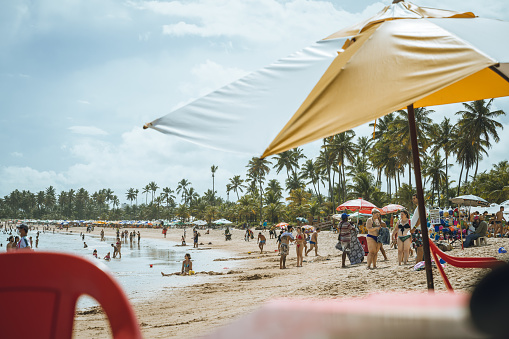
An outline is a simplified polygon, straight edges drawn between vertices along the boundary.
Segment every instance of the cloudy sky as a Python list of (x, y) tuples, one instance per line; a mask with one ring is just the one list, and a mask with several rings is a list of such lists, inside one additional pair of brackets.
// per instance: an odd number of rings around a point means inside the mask
[[(161, 116), (182, 105), (329, 35), (337, 30), (375, 14), (392, 1), (352, 0), (321, 1), (301, 0), (286, 1), (266, 0), (129, 1), (113, 0), (21, 0), (0, 2), (0, 154), (0, 196), (8, 195), (14, 189), (38, 191), (52, 185), (59, 191), (83, 187), (92, 192), (102, 188), (112, 188), (123, 202), (126, 190), (131, 187), (140, 189), (150, 181), (175, 189), (178, 181), (186, 177), (200, 194), (211, 187), (210, 167), (217, 164), (216, 187), (219, 194), (226, 198), (225, 186), (233, 175), (245, 175), (245, 167), (252, 155), (240, 155), (206, 149), (151, 130), (142, 130), (143, 124)], [(467, 0), (423, 0), (414, 2), (423, 6), (474, 12), (478, 16), (509, 20), (509, 3), (504, 0), (481, 1)], [(500, 133), (503, 140), (490, 151), (490, 157), (483, 160), (481, 170), (489, 169), (493, 164), (507, 159), (506, 147), (509, 143), (509, 116), (501, 119), (506, 128)], [(437, 112), (433, 117), (438, 123), (447, 115), (455, 121), (454, 113), (462, 108), (458, 104), (432, 108)], [(509, 98), (495, 99), (493, 109), (503, 109), (509, 113)], [(318, 143), (303, 146), (309, 158), (317, 155)], [(371, 131), (366, 125), (356, 129), (357, 135), (366, 135)], [(452, 176), (457, 178), (458, 168), (452, 168)]]

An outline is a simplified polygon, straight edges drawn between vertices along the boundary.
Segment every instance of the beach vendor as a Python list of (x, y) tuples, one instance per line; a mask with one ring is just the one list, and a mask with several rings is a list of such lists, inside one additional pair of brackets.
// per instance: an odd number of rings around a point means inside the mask
[(342, 268), (345, 268), (346, 258), (351, 249), (351, 236), (352, 232), (356, 227), (348, 221), (349, 214), (343, 213), (341, 216), (341, 221), (339, 225), (339, 233), (338, 240), (340, 241), (342, 252), (343, 250), (342, 257)]
[(406, 265), (408, 261), (409, 254), (411, 243), (411, 229), (409, 217), (409, 213), (405, 210), (402, 210), (400, 216), (400, 218), (397, 223), (392, 235), (395, 240), (397, 239), (398, 249), (398, 263), (400, 266), (402, 262)]
[(368, 250), (369, 252), (367, 258), (367, 269), (376, 268), (377, 260), (377, 255), (379, 250), (378, 243), (378, 237), (382, 224), (380, 211), (375, 208), (372, 211), (372, 216), (366, 222), (366, 227), (368, 232), (367, 236)]
[(260, 253), (262, 254), (263, 252), (263, 248), (266, 242), (266, 237), (261, 233), (263, 232), (259, 232), (259, 234), (257, 240), (259, 247), (261, 251)]
[(290, 241), (294, 241), (295, 239), (292, 233), (293, 228), (291, 227), (293, 226), (288, 226), (288, 230), (285, 232), (281, 234), (280, 253), (281, 257), (280, 258), (280, 269), (286, 269), (286, 257), (289, 253), (289, 247)]

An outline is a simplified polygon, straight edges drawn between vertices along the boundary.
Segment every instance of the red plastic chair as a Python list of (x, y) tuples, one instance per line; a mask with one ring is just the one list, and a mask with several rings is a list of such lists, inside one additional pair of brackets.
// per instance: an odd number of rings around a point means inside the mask
[(137, 319), (127, 298), (119, 284), (115, 281), (114, 277), (100, 268), (94, 263), (83, 258), (67, 254), (44, 252), (14, 252), (0, 254), (0, 267), (2, 271), (0, 278), (0, 298), (2, 305), (0, 309), (0, 332), (2, 338), (72, 338), (73, 324), (77, 299), (84, 294), (91, 296), (102, 306), (109, 320), (113, 337), (119, 339), (142, 338)]

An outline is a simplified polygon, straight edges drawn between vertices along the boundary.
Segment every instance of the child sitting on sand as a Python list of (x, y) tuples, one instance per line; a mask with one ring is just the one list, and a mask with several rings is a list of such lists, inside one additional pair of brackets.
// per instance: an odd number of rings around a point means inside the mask
[(109, 251), (106, 256), (105, 255), (104, 260), (109, 260), (107, 261), (111, 260), (110, 253)]
[(181, 275), (187, 275), (191, 274), (188, 272), (193, 271), (191, 257), (189, 253), (186, 253), (185, 255), (185, 259), (182, 263), (182, 267), (181, 272), (179, 272), (168, 274), (161, 272), (162, 276)]

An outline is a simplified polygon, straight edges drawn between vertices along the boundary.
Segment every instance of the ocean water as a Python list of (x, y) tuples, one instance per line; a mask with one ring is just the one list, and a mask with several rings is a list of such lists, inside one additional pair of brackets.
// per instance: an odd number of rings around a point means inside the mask
[[(162, 277), (161, 272), (168, 273), (180, 272), (185, 253), (191, 254), (194, 272), (209, 271), (225, 273), (234, 268), (235, 262), (213, 261), (217, 258), (228, 258), (228, 253), (219, 250), (195, 249), (190, 246), (181, 247), (175, 242), (164, 239), (144, 239), (142, 230), (140, 245), (136, 241), (131, 244), (127, 241), (122, 243), (122, 258), (108, 261), (102, 259), (109, 251), (113, 257), (113, 249), (111, 245), (115, 242), (115, 237), (105, 237), (105, 241), (100, 241), (99, 235), (85, 233), (85, 240), (81, 240), (80, 232), (40, 232), (38, 249), (35, 249), (36, 231), (30, 231), (28, 235), (33, 237), (33, 246), (36, 251), (52, 251), (69, 253), (93, 259), (105, 265), (121, 285), (131, 302), (145, 301), (161, 293), (172, 293), (172, 287), (181, 287), (203, 282), (212, 277), (208, 275), (178, 276)], [(96, 301), (90, 297), (82, 296), (78, 302), (78, 310), (98, 305)], [(3, 245), (0, 250), (5, 251), (7, 234), (1, 233), (1, 241)], [(95, 259), (92, 254), (96, 248), (101, 259)], [(208, 248), (205, 241), (201, 248)], [(88, 244), (88, 248), (84, 248), (84, 241)]]

